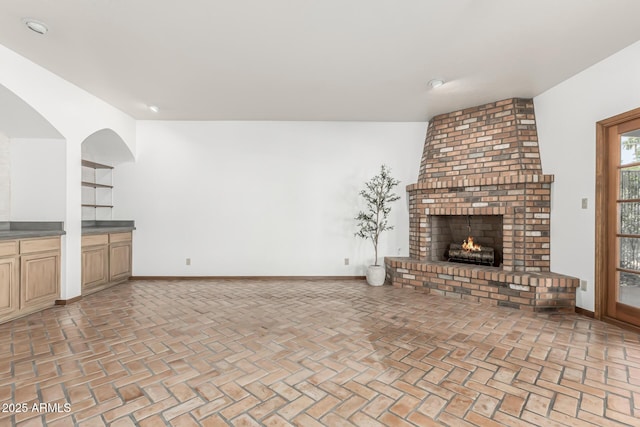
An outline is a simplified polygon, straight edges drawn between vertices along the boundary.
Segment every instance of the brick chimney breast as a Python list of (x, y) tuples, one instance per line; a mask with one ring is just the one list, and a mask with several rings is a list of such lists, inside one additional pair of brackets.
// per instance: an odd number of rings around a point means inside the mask
[(469, 179), (526, 174), (542, 174), (533, 102), (531, 99), (513, 98), (436, 116), (429, 123), (421, 164), (418, 183), (433, 179), (446, 180)]

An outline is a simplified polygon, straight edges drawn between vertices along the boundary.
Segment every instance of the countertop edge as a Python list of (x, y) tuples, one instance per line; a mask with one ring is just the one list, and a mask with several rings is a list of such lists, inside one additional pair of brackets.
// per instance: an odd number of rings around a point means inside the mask
[(133, 231), (137, 228), (133, 227), (84, 227), (81, 233), (83, 236), (85, 235), (106, 234), (111, 233), (126, 232)]
[(0, 240), (8, 240), (23, 239), (43, 237), (61, 236), (66, 234), (66, 232), (62, 230), (10, 230), (6, 231), (0, 231)]

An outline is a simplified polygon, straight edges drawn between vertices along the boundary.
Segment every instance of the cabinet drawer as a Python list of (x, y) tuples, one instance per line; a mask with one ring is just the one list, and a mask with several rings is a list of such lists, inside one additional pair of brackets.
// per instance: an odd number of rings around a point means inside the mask
[(90, 235), (82, 236), (82, 247), (90, 246), (107, 245), (109, 242), (109, 238), (108, 234), (98, 234), (96, 235)]
[(38, 239), (26, 240), (20, 240), (20, 253), (23, 254), (39, 252), (48, 251), (60, 251), (60, 239), (58, 236), (53, 238)]
[(126, 232), (122, 233), (114, 233), (109, 235), (110, 244), (111, 243), (122, 242), (131, 241), (132, 239), (132, 233), (130, 232)]
[(0, 257), (7, 256), (15, 255), (18, 254), (18, 241), (14, 240), (10, 241), (0, 241)]

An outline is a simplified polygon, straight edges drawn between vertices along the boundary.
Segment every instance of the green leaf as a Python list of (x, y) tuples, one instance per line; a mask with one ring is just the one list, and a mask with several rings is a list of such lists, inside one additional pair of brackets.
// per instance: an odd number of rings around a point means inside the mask
[(393, 189), (401, 182), (391, 177), (391, 171), (386, 165), (382, 165), (379, 174), (373, 177), (365, 183), (365, 188), (358, 193), (364, 200), (366, 204), (366, 212), (360, 211), (356, 217), (358, 229), (355, 236), (371, 240), (374, 247), (375, 255), (375, 263), (377, 266), (377, 247), (380, 235), (384, 231), (393, 229), (393, 226), (389, 226), (387, 223), (388, 216), (391, 210), (389, 204), (400, 199), (397, 194), (393, 193)]

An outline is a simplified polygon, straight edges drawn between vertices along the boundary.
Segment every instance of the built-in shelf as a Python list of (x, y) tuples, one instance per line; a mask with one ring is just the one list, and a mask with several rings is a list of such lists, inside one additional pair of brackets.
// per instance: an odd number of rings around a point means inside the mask
[(83, 185), (81, 186), (96, 188), (108, 188), (110, 189), (114, 187), (112, 185), (108, 185), (90, 182), (83, 181), (81, 184)]
[(100, 219), (105, 220), (111, 219), (113, 204), (113, 198), (112, 194), (113, 186), (113, 166), (86, 160), (82, 160), (81, 164), (83, 169), (81, 185), (83, 188), (82, 198), (83, 220), (91, 219), (96, 220)]
[(113, 166), (106, 165), (86, 160), (82, 160), (82, 166), (91, 168), (96, 169), (113, 169)]

